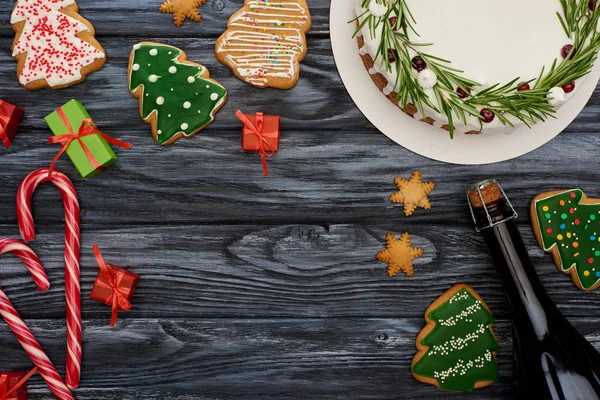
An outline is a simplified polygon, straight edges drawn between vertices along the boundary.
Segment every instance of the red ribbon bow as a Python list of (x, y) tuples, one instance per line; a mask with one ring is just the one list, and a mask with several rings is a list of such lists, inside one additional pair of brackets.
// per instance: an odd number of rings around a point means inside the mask
[[(4, 115), (0, 115), (0, 139), (3, 143), (6, 148), (8, 148), (9, 147), (11, 143), (6, 131), (7, 126), (10, 121), (10, 116)], [(4, 103), (4, 101), (0, 100), (0, 109)]]
[[(242, 111), (238, 110), (236, 113), (237, 118), (241, 120), (245, 127), (252, 131), (258, 138), (259, 148), (259, 152), (261, 153), (261, 157), (264, 175), (264, 176), (268, 176), (268, 170), (266, 162), (266, 157), (271, 157), (274, 153), (273, 147), (271, 145), (263, 135), (263, 130), (264, 116), (262, 112), (256, 112), (256, 126), (244, 115)], [(266, 144), (267, 149), (264, 148)], [(267, 150), (269, 152), (267, 155)]]
[(38, 368), (36, 366), (14, 386), (9, 390), (8, 387), (8, 376), (5, 374), (0, 374), (0, 400), (5, 400), (9, 398), (13, 394), (22, 386), (24, 385), (27, 380), (36, 373)]
[(120, 287), (120, 283), (125, 275), (124, 271), (112, 271), (104, 261), (97, 244), (93, 244), (93, 249), (95, 257), (102, 273), (105, 277), (108, 283), (98, 280), (97, 280), (95, 284), (103, 288), (109, 289), (111, 292), (107, 300), (112, 303), (112, 315), (110, 327), (114, 327), (117, 319), (117, 314), (119, 309), (125, 310), (129, 310), (132, 306), (128, 298), (131, 292), (131, 288), (124, 287)]
[(116, 139), (101, 132), (97, 127), (92, 118), (85, 119), (81, 124), (77, 133), (74, 132), (62, 108), (58, 108), (57, 112), (62, 121), (70, 133), (68, 134), (53, 136), (48, 139), (49, 143), (53, 144), (58, 143), (62, 145), (61, 149), (51, 162), (49, 169), (49, 176), (51, 176), (56, 162), (62, 154), (66, 151), (68, 147), (73, 141), (77, 140), (81, 146), (88, 159), (94, 168), (97, 169), (101, 168), (97, 161), (91, 152), (81, 139), (83, 137), (98, 134), (110, 144), (126, 149), (133, 147), (130, 143)]

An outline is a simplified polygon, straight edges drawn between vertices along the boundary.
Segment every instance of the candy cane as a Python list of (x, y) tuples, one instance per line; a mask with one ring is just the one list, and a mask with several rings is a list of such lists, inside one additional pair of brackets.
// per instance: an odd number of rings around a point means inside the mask
[[(42, 348), (5, 294), (0, 288), (0, 313), (32, 361), (38, 368), (40, 374), (43, 378), (56, 398), (62, 400), (73, 400), (74, 398), (54, 366)], [(39, 259), (36, 255), (28, 246), (14, 239), (2, 239), (0, 242), (0, 254), (11, 253), (19, 257), (25, 264), (29, 270), (37, 287), (41, 291), (46, 291), (49, 287), (48, 279)]]
[(53, 182), (60, 190), (65, 209), (65, 249), (64, 258), (65, 266), (67, 341), (67, 366), (66, 381), (69, 388), (73, 389), (79, 386), (82, 354), (82, 336), (80, 290), (80, 269), (79, 265), (80, 247), (80, 212), (77, 195), (74, 186), (67, 176), (55, 169), (50, 176), (48, 169), (38, 169), (25, 178), (19, 188), (17, 196), (17, 215), (19, 227), (22, 236), (25, 241), (32, 241), (35, 237), (35, 227), (32, 214), (31, 200), (34, 192), (39, 185), (45, 182)]

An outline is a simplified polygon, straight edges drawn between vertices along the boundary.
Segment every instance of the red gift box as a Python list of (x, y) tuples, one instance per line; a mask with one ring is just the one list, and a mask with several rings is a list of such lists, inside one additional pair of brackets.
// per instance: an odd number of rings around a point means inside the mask
[(0, 100), (0, 139), (3, 143), (5, 148), (9, 148), (17, 132), (18, 127), (24, 114), (24, 110), (4, 101)]
[(112, 306), (113, 310), (111, 322), (111, 328), (115, 325), (118, 310), (129, 310), (131, 307), (131, 302), (137, 285), (140, 278), (140, 275), (116, 266), (105, 264), (100, 253), (98, 246), (94, 245), (94, 252), (97, 260), (100, 267), (100, 271), (96, 279), (90, 295), (91, 299), (107, 305)]
[(279, 151), (280, 129), (280, 116), (265, 116), (261, 111), (253, 115), (250, 114), (246, 115), (238, 110), (236, 116), (242, 121), (244, 125), (242, 129), (242, 149), (247, 152), (260, 152), (265, 176), (269, 175), (266, 165), (266, 158)]
[(27, 372), (0, 372), (0, 397), (4, 400), (27, 400), (27, 385), (24, 381), (19, 388), (14, 392), (7, 397), (2, 397), (18, 384), (27, 374)]
[[(280, 128), (280, 116), (264, 116), (261, 112), (254, 115), (245, 115), (249, 122), (260, 131), (266, 143), (263, 141), (263, 146), (266, 151), (274, 153), (279, 150)], [(242, 130), (242, 150), (249, 152), (256, 152), (261, 151), (261, 140), (255, 132), (255, 130), (245, 124)], [(261, 124), (257, 123), (262, 120), (262, 130), (260, 127)]]

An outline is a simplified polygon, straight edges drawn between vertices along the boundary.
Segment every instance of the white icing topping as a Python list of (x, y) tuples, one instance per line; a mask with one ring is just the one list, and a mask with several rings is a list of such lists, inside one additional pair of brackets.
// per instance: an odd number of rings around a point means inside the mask
[(183, 106), (186, 110), (187, 109), (191, 108), (191, 103), (189, 101), (185, 101), (187, 102), (184, 102)]
[(140, 65), (136, 63), (137, 64), (133, 64), (132, 66), (132, 70), (134, 71), (138, 71), (140, 69)]
[(387, 13), (388, 9), (388, 7), (387, 0), (371, 0), (369, 6), (369, 12), (373, 15), (378, 17), (382, 17)]
[(189, 127), (190, 126), (186, 123), (182, 123), (180, 127), (183, 130), (187, 130)]
[(188, 83), (190, 83), (190, 84), (195, 82), (195, 77), (191, 76), (187, 78)]
[(418, 75), (418, 82), (420, 86), (424, 89), (432, 89), (437, 83), (437, 77), (435, 73), (429, 69), (423, 69), (425, 70), (420, 71)]
[(218, 95), (217, 93), (213, 93), (210, 95), (210, 99), (213, 101), (217, 100), (218, 99)]
[(162, 97), (159, 97), (156, 99), (156, 103), (159, 105), (163, 105), (165, 101), (166, 100)]
[(152, 74), (152, 75), (149, 76), (148, 80), (153, 83), (157, 82), (158, 78), (157, 75)]
[(564, 103), (566, 99), (565, 93), (563, 89), (559, 87), (555, 87), (549, 90), (547, 97), (550, 104), (556, 107)]
[(151, 49), (149, 52), (149, 53), (151, 56), (155, 56), (158, 55), (158, 50), (156, 49)]
[(394, 85), (392, 83), (388, 83), (388, 84), (383, 90), (383, 92), (386, 96), (392, 93), (394, 88)]
[(175, 74), (177, 72), (177, 68), (175, 66), (171, 66), (168, 70), (169, 73), (171, 74)]

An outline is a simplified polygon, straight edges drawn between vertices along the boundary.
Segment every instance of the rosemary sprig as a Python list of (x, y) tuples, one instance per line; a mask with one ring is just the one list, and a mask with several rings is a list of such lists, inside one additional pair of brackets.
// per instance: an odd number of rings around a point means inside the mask
[[(590, 11), (589, 0), (559, 0), (562, 8), (562, 13), (557, 13), (558, 20), (568, 37), (573, 40), (573, 47), (569, 55), (561, 62), (557, 58), (547, 70), (543, 68), (537, 78), (522, 83), (518, 77), (505, 84), (496, 84), (485, 89), (477, 82), (462, 75), (463, 71), (453, 68), (450, 61), (428, 53), (424, 49), (432, 44), (414, 42), (408, 34), (419, 36), (414, 26), (416, 22), (405, 0), (362, 0), (362, 6), (366, 11), (351, 22), (359, 23), (355, 35), (365, 27), (369, 29), (370, 35), (374, 38), (379, 36), (381, 41), (374, 58), (381, 61), (382, 68), (389, 72), (395, 72), (394, 92), (398, 93), (397, 99), (403, 108), (412, 102), (423, 116), (426, 106), (447, 117), (450, 134), (453, 138), (455, 120), (462, 120), (466, 125), (468, 117), (476, 117), (483, 128), (483, 118), (480, 114), (481, 109), (486, 108), (493, 112), (503, 125), (513, 126), (509, 115), (528, 126), (555, 116), (555, 107), (548, 102), (551, 88), (560, 87), (583, 77), (589, 73), (597, 59), (600, 46), (600, 34), (599, 30), (600, 6)], [(413, 68), (411, 54), (420, 56), (437, 78), (437, 84), (433, 87), (434, 100), (419, 84), (417, 71)], [(368, 11), (372, 1), (388, 7), (384, 16), (375, 16)], [(516, 90), (525, 83), (534, 83), (530, 90), (520, 91)], [(457, 87), (470, 95), (463, 100), (457, 92)], [(389, 19), (393, 16), (398, 17), (394, 23)]]

